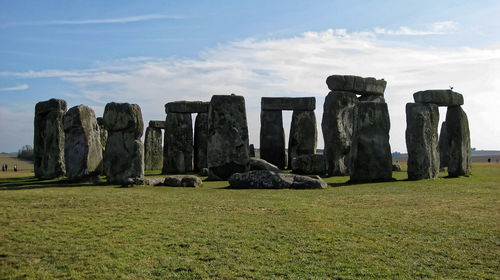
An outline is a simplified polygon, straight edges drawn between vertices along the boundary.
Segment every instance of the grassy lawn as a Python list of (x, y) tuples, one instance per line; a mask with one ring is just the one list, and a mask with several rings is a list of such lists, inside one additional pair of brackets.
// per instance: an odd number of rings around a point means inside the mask
[(346, 185), (347, 177), (334, 177), (325, 179), (332, 186), (325, 190), (226, 190), (227, 182), (207, 182), (200, 188), (143, 187), (123, 188), (116, 186), (59, 183), (55, 181), (38, 181), (30, 177), (0, 178), (0, 279), (34, 278), (39, 279), (206, 279), (256, 279), (271, 278), (294, 279), (347, 279), (368, 278), (413, 279), (417, 278), (498, 279), (500, 274), (500, 164), (474, 164), (472, 177), (464, 178), (427, 180), (414, 182), (405, 181), (406, 172), (393, 173), (400, 181), (389, 183)]

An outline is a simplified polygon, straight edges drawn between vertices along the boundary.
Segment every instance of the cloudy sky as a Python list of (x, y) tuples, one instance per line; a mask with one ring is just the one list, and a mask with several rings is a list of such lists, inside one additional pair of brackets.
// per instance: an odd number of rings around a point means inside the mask
[[(500, 1), (257, 1), (44, 1), (0, 0), (0, 152), (16, 151), (24, 145), (33, 143), (34, 104), (52, 98), (66, 99), (69, 107), (82, 104), (92, 107), (98, 116), (102, 115), (105, 104), (112, 101), (140, 104), (145, 122), (165, 118), (164, 103), (180, 100), (209, 100), (213, 94), (236, 94), (245, 96), (251, 143), (259, 146), (260, 112), (260, 98), (264, 96), (315, 96), (319, 136), (318, 147), (324, 148), (320, 126), (324, 99), (328, 92), (325, 82), (327, 75), (346, 74), (383, 78), (388, 81), (385, 95), (391, 117), (391, 146), (393, 151), (405, 152), (405, 104), (413, 101), (412, 94), (419, 90), (453, 88), (464, 95), (465, 103), (463, 107), (469, 118), (472, 146), (478, 149), (500, 149), (500, 41)], [(288, 136), (291, 112), (284, 112), (285, 131)], [(441, 121), (445, 116), (445, 109), (441, 109)]]

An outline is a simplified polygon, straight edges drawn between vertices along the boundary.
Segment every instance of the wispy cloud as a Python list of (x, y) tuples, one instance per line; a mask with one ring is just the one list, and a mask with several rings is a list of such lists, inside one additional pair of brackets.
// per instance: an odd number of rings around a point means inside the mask
[(374, 28), (374, 33), (382, 35), (396, 35), (415, 36), (432, 35), (436, 35), (445, 34), (456, 30), (457, 23), (452, 21), (444, 21), (442, 22), (438, 22), (431, 24), (428, 28), (420, 30), (410, 28), (406, 26), (402, 26), (397, 29), (390, 29), (382, 28), (378, 27)]
[(0, 88), (0, 91), (19, 91), (28, 89), (30, 87), (26, 84), (21, 84), (23, 85), (14, 86), (12, 87)]

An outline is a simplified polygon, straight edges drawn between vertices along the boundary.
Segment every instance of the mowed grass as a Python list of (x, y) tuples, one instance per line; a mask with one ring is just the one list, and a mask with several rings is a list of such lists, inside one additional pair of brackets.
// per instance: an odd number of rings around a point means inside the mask
[(500, 274), (500, 164), (474, 164), (472, 177), (415, 181), (405, 181), (406, 172), (394, 172), (398, 182), (355, 185), (344, 185), (349, 177), (334, 177), (325, 179), (332, 186), (325, 190), (241, 190), (227, 189), (227, 182), (206, 182), (199, 188), (144, 187), (122, 188), (118, 186), (71, 184), (55, 181), (38, 181), (30, 177), (0, 179), (0, 279), (208, 279), (357, 279), (361, 278), (382, 279), (446, 278), (451, 279), (498, 279)]

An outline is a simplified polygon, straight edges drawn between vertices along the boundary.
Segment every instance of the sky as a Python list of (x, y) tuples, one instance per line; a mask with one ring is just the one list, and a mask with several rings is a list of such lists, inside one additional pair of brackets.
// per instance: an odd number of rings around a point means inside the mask
[[(405, 104), (413, 101), (412, 94), (420, 90), (452, 88), (465, 96), (463, 108), (468, 115), (472, 148), (488, 150), (500, 149), (500, 65), (500, 1), (292, 1), (80, 1), (14, 1), (0, 0), (0, 152), (13, 152), (33, 142), (34, 107), (37, 102), (58, 98), (66, 100), (69, 108), (81, 104), (89, 106), (101, 117), (107, 102), (124, 102), (140, 104), (144, 122), (165, 119), (164, 103), (181, 100), (209, 101), (213, 94), (237, 94), (245, 97), (250, 142), (259, 147), (260, 97), (316, 97), (316, 113), (319, 149), (324, 147), (321, 130), (324, 99), (329, 91), (324, 80), (330, 75), (337, 74), (384, 78), (387, 82), (385, 97), (388, 104), (391, 122), (390, 141), (392, 151), (406, 152), (405, 135), (406, 123)], [(285, 132), (288, 138), (291, 112), (284, 112)], [(446, 108), (440, 108), (440, 121), (445, 120)]]

